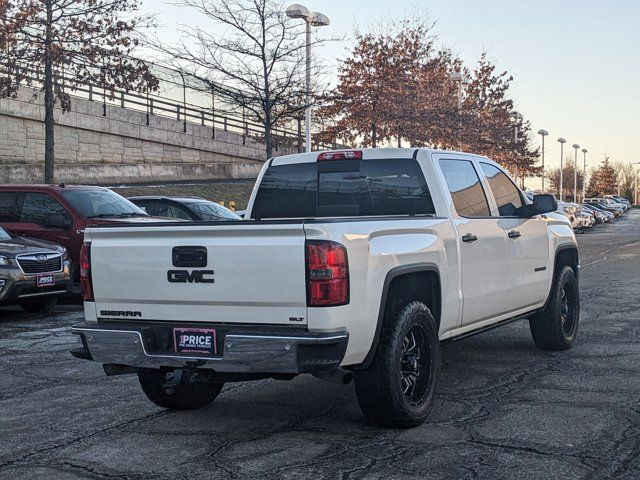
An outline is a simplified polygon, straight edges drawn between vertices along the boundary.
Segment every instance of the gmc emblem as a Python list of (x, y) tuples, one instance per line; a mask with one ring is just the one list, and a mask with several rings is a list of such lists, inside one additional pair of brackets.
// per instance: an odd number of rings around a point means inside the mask
[(195, 270), (191, 271), (185, 270), (169, 270), (167, 273), (167, 278), (170, 283), (214, 283), (214, 278), (212, 278), (214, 271), (212, 270)]

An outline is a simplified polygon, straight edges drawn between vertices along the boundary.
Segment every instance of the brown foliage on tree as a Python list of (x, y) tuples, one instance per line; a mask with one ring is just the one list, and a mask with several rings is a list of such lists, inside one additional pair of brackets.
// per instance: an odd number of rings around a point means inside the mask
[[(334, 123), (316, 135), (317, 142), (330, 142), (337, 141), (351, 145), (376, 146), (384, 142), (397, 141), (398, 147), (404, 142), (417, 146), (463, 150), (491, 157), (524, 181), (525, 176), (539, 175), (540, 169), (535, 165), (539, 155), (538, 149), (531, 148), (531, 131), (529, 122), (514, 116), (513, 103), (508, 95), (512, 77), (505, 72), (498, 73), (485, 54), (471, 71), (463, 67), (462, 62), (449, 51), (435, 48), (436, 38), (429, 23), (420, 18), (416, 20), (395, 22), (381, 33), (357, 34), (357, 42), (350, 55), (340, 66), (338, 84), (333, 94), (324, 99), (325, 106), (320, 110), (321, 118), (334, 118)], [(458, 105), (458, 88), (451, 75), (460, 71), (470, 78), (462, 103)]]
[(512, 100), (507, 96), (513, 77), (506, 72), (496, 73), (496, 67), (484, 53), (471, 73), (471, 81), (467, 88), (461, 111), (461, 125), (459, 135), (460, 143), (465, 150), (488, 156), (510, 170), (512, 174), (523, 181), (526, 176), (538, 175), (541, 171), (535, 164), (539, 154), (537, 149), (531, 149), (531, 130), (529, 122), (515, 114)]
[(343, 143), (377, 147), (382, 143), (396, 140), (399, 146), (403, 139), (417, 141), (425, 136), (425, 128), (417, 128), (431, 120), (442, 106), (432, 100), (436, 89), (432, 88), (437, 70), (445, 68), (443, 58), (447, 53), (436, 51), (430, 25), (421, 19), (411, 21), (406, 20), (380, 34), (356, 34), (356, 44), (349, 57), (340, 66), (337, 86), (333, 93), (322, 99), (324, 106), (318, 113), (320, 118), (334, 118), (336, 124), (316, 134), (316, 140), (328, 143), (337, 140)]
[(0, 60), (4, 67), (4, 72), (0, 74), (0, 96), (15, 95), (19, 84), (36, 85), (34, 74), (42, 75), (41, 88), (44, 94), (45, 114), (45, 183), (52, 183), (54, 176), (54, 106), (58, 101), (63, 112), (69, 111), (71, 104), (69, 93), (78, 85), (90, 83), (97, 85), (112, 93), (116, 89), (143, 91), (156, 88), (158, 82), (144, 62), (129, 56), (138, 45), (138, 30), (149, 22), (149, 18), (137, 15), (140, 0), (4, 0), (4, 12), (0, 9), (0, 16), (4, 24), (9, 26), (0, 42), (5, 44)]

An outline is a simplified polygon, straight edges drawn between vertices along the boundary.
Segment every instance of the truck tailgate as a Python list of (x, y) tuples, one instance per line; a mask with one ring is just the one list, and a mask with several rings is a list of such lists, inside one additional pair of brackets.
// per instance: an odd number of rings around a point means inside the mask
[[(119, 318), (135, 315), (138, 319), (196, 322), (260, 323), (295, 325), (306, 324), (305, 237), (303, 224), (265, 224), (232, 222), (223, 224), (204, 225), (194, 224), (183, 225), (100, 227), (87, 230), (86, 240), (91, 242), (91, 274), (98, 318)], [(192, 263), (189, 247), (200, 247), (197, 251), (206, 252), (206, 262)], [(176, 262), (175, 251), (185, 254)]]

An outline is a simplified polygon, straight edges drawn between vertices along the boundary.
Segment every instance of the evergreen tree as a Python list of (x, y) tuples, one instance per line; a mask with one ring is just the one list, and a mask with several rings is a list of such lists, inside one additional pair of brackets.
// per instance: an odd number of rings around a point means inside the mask
[(604, 161), (593, 173), (589, 184), (588, 195), (594, 197), (606, 195), (613, 195), (617, 194), (618, 186), (616, 178), (616, 172), (608, 157), (606, 157)]

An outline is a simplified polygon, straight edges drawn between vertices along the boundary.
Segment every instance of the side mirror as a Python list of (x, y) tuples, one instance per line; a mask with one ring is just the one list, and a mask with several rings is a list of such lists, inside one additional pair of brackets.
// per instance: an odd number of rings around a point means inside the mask
[(554, 196), (549, 194), (543, 194), (539, 195), (534, 195), (533, 200), (533, 210), (535, 213), (531, 216), (556, 211), (558, 207), (557, 202)]
[(49, 213), (44, 219), (43, 224), (44, 227), (53, 228), (60, 228), (65, 229), (70, 227), (73, 225), (73, 221), (68, 216), (61, 213)]

